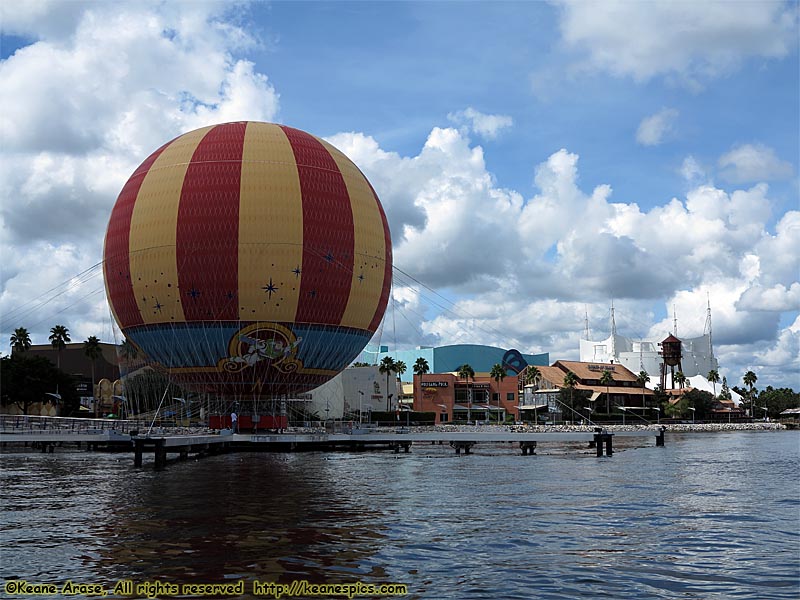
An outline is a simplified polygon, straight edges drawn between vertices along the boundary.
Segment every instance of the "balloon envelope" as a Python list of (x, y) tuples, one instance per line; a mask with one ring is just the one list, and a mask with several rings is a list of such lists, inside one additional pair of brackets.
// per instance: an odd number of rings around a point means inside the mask
[(124, 335), (179, 382), (193, 389), (235, 395), (270, 395), (305, 392), (325, 382), (347, 366), (365, 346), (383, 318), (391, 283), (391, 241), (385, 214), (374, 190), (358, 168), (334, 146), (303, 131), (280, 125), (255, 122), (237, 122), (202, 128), (185, 134), (160, 147), (139, 166), (122, 189), (111, 214), (104, 246), (104, 277), (111, 309)]

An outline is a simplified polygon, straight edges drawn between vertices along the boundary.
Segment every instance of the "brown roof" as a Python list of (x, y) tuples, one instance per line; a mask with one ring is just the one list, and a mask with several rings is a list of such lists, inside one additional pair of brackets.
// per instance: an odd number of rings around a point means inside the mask
[[(637, 378), (631, 371), (620, 364), (588, 363), (573, 361), (556, 361), (553, 366), (543, 366), (537, 367), (540, 373), (542, 382), (549, 382), (554, 388), (564, 388), (564, 377), (568, 371), (574, 372), (579, 380), (590, 380), (595, 381), (599, 379), (604, 369), (613, 369), (612, 374), (615, 382), (635, 382)], [(608, 386), (610, 392), (617, 394), (622, 394), (634, 396), (652, 395), (653, 391), (645, 387), (644, 391), (641, 387), (623, 387), (612, 384)], [(589, 390), (595, 392), (606, 393), (606, 386), (578, 383), (574, 388), (578, 390)]]
[(610, 370), (613, 378), (617, 382), (636, 382), (637, 378), (635, 374), (621, 364), (598, 363), (571, 361), (563, 361), (559, 360), (554, 363), (554, 367), (560, 366), (564, 373), (568, 370), (573, 372), (582, 380), (596, 380), (600, 379), (604, 370)]

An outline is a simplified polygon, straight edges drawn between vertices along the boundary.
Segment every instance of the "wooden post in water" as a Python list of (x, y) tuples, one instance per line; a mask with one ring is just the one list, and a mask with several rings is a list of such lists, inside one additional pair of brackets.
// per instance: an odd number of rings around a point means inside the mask
[(656, 437), (656, 444), (657, 448), (658, 446), (662, 447), (664, 446), (665, 438), (665, 434), (666, 428), (665, 426), (661, 426), (660, 430), (657, 436)]
[(155, 442), (155, 470), (162, 470), (166, 465), (166, 454), (165, 439), (156, 439)]
[(134, 467), (142, 467), (142, 459), (144, 440), (140, 439), (135, 439), (135, 446)]
[(596, 457), (603, 457), (603, 434), (597, 431), (594, 435), (594, 445), (596, 449)]

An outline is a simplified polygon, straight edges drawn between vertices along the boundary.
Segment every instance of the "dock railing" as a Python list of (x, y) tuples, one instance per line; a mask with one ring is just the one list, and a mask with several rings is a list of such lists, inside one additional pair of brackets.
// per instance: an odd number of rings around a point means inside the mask
[(44, 434), (79, 433), (83, 434), (110, 431), (118, 433), (128, 433), (142, 429), (143, 421), (137, 420), (107, 419), (61, 417), (50, 417), (30, 415), (0, 415), (0, 432), (7, 434), (39, 433)]

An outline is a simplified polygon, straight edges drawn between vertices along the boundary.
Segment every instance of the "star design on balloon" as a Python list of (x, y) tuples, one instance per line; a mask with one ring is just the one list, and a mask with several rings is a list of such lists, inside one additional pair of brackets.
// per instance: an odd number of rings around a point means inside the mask
[(364, 278), (365, 278), (363, 274), (364, 273), (360, 273), (357, 277), (360, 283), (363, 282)]
[(299, 277), (301, 273), (301, 269), (299, 265), (292, 270), (292, 272), (297, 276), (295, 277)]
[(201, 292), (193, 286), (187, 293), (192, 299), (196, 301), (199, 297), (201, 294)]
[(159, 313), (162, 311), (163, 306), (156, 298), (156, 301), (154, 307), (155, 311)]
[(270, 278), (269, 283), (265, 286), (262, 287), (262, 290), (269, 294), (269, 298), (271, 299), (272, 294), (277, 292), (278, 288), (278, 287), (274, 285), (272, 278)]
[(325, 256), (324, 258), (328, 263), (332, 263), (334, 259), (334, 258), (333, 254), (329, 251)]

